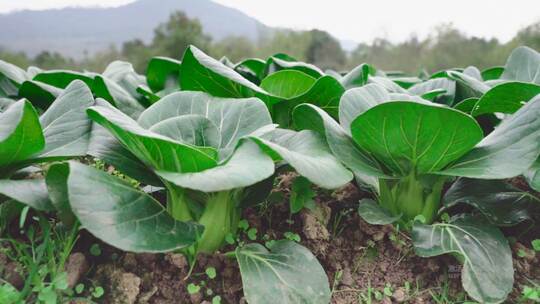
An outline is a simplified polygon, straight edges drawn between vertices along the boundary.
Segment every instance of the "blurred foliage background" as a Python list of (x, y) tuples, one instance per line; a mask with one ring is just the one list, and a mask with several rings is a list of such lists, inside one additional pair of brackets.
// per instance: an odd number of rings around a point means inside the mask
[(138, 72), (144, 73), (149, 59), (153, 56), (164, 56), (180, 59), (186, 46), (193, 44), (218, 59), (226, 55), (233, 63), (249, 57), (265, 58), (279, 52), (284, 52), (299, 60), (315, 64), (323, 69), (348, 70), (363, 62), (372, 63), (375, 67), (385, 70), (389, 69), (402, 71), (414, 75), (424, 70), (430, 73), (443, 69), (473, 65), (481, 69), (504, 64), (511, 50), (520, 45), (525, 45), (540, 51), (540, 21), (520, 30), (514, 38), (505, 44), (495, 39), (488, 40), (465, 35), (450, 24), (442, 24), (424, 40), (414, 36), (400, 43), (393, 43), (385, 39), (375, 39), (371, 44), (361, 43), (351, 52), (345, 52), (336, 38), (322, 30), (296, 31), (282, 29), (260, 39), (255, 43), (244, 37), (234, 36), (218, 41), (213, 41), (204, 31), (199, 21), (188, 17), (182, 12), (174, 12), (168, 21), (158, 26), (154, 31), (154, 37), (150, 44), (137, 39), (125, 42), (120, 48), (112, 46), (107, 50), (91, 55), (87, 55), (81, 60), (76, 61), (53, 52), (42, 52), (32, 59), (23, 53), (10, 52), (0, 47), (0, 58), (25, 68), (32, 65), (47, 69), (63, 68), (101, 72), (109, 62), (119, 59), (130, 61)]

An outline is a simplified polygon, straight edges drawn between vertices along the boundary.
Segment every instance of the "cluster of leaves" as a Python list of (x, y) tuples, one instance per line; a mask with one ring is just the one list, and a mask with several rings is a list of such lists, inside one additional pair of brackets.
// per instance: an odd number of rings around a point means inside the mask
[[(507, 183), (506, 178), (524, 175), (532, 188), (540, 189), (540, 119), (540, 54), (526, 47), (515, 49), (505, 66), (480, 71), (474, 67), (444, 71), (415, 78), (379, 70), (365, 63), (346, 73), (328, 72), (280, 53), (263, 60), (253, 57), (235, 64), (224, 58), (218, 61), (190, 45), (181, 61), (163, 57), (152, 57), (145, 76), (137, 74), (128, 62), (115, 61), (101, 74), (63, 70), (45, 71), (32, 67), (26, 71), (0, 61), (0, 192), (6, 204), (25, 204), (39, 211), (55, 212), (68, 226), (77, 223), (101, 240), (123, 250), (137, 252), (180, 251), (192, 261), (199, 252), (218, 252), (238, 231), (242, 209), (263, 202), (271, 190), (277, 170), (294, 170), (301, 176), (294, 182), (290, 211), (295, 212), (314, 203), (311, 183), (331, 190), (353, 181), (372, 191), (376, 200), (362, 199), (358, 212), (371, 224), (396, 224), (411, 232), (416, 253), (422, 256), (451, 254), (464, 264), (462, 276), (464, 289), (477, 301), (492, 303), (503, 302), (513, 286), (512, 255), (506, 239), (498, 227), (515, 225), (532, 218), (539, 208), (538, 198)], [(313, 255), (291, 234), (286, 241), (244, 244), (231, 253), (239, 262), (246, 299), (251, 303), (329, 303), (331, 293), (324, 270)], [(58, 162), (88, 155), (96, 158), (135, 180), (131, 182), (76, 161)], [(156, 188), (167, 195), (162, 203), (153, 194)], [(459, 204), (468, 204), (471, 208), (454, 208)]]

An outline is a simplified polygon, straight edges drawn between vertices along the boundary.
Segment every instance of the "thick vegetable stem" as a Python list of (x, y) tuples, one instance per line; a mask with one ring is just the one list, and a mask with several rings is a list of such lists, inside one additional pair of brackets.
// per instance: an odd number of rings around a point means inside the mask
[(442, 190), (446, 178), (437, 178), (435, 182), (430, 184), (429, 186), (421, 182), (419, 178), (414, 174), (409, 175), (399, 179), (394, 180), (380, 179), (380, 189), (379, 202), (383, 208), (389, 211), (394, 215), (402, 214), (402, 221), (408, 223), (416, 217), (422, 214), (427, 224), (432, 223), (435, 219), (440, 205)]
[[(197, 243), (193, 246), (192, 250), (195, 254), (199, 252), (212, 253), (220, 249), (224, 242), (228, 233), (235, 234), (240, 216), (239, 202), (243, 191), (240, 189), (209, 193), (205, 193), (199, 192), (194, 195), (187, 190), (170, 184), (166, 184), (167, 192), (167, 209), (173, 218), (180, 221), (196, 221), (204, 226), (204, 231)], [(197, 199), (194, 199), (189, 195), (191, 194)]]

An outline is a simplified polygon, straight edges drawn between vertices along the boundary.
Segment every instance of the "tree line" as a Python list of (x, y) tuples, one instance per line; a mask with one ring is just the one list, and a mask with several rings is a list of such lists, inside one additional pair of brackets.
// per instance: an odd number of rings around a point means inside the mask
[(395, 69), (411, 74), (417, 74), (424, 71), (429, 73), (452, 67), (463, 67), (474, 65), (481, 69), (493, 66), (503, 65), (511, 50), (520, 45), (525, 45), (540, 51), (540, 21), (522, 29), (508, 43), (503, 43), (496, 39), (487, 39), (469, 36), (449, 24), (439, 25), (426, 39), (420, 39), (414, 35), (402, 42), (394, 43), (384, 38), (376, 39), (371, 43), (361, 43), (351, 52), (344, 51), (338, 40), (325, 31), (319, 30), (299, 31), (280, 29), (264, 35), (256, 42), (240, 36), (232, 36), (215, 42), (205, 32), (200, 22), (196, 19), (192, 19), (182, 12), (174, 12), (167, 21), (155, 28), (153, 40), (146, 43), (139, 39), (128, 41), (118, 47), (113, 45), (106, 50), (85, 57), (77, 61), (55, 52), (44, 51), (32, 58), (21, 52), (10, 52), (0, 46), (0, 59), (10, 62), (23, 67), (34, 65), (45, 69), (66, 68), (79, 70), (102, 71), (109, 62), (119, 59), (130, 61), (138, 72), (144, 73), (149, 59), (154, 56), (164, 56), (181, 59), (184, 50), (188, 45), (193, 44), (216, 58), (224, 56), (234, 62), (250, 57), (264, 58), (279, 52), (284, 52), (293, 56), (299, 60), (312, 63), (324, 69), (332, 69), (337, 71), (350, 69), (361, 63), (367, 62), (382, 70)]

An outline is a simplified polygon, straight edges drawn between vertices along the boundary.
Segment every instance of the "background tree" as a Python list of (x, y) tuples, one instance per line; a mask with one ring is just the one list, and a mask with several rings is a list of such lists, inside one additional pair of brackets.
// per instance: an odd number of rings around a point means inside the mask
[(311, 30), (309, 33), (311, 39), (306, 50), (306, 60), (318, 66), (322, 69), (342, 69), (346, 62), (346, 56), (338, 40), (337, 40), (325, 31), (317, 30)]
[(213, 44), (211, 48), (210, 53), (213, 57), (218, 58), (225, 56), (234, 62), (238, 62), (245, 58), (254, 57), (257, 52), (255, 45), (248, 39), (244, 37), (238, 36), (232, 36), (221, 40), (218, 42)]
[(181, 59), (183, 53), (187, 46), (191, 44), (195, 45), (203, 51), (208, 51), (210, 47), (211, 38), (203, 32), (202, 24), (196, 19), (191, 19), (183, 12), (176, 12), (172, 14), (167, 22), (158, 26), (155, 30), (151, 48), (154, 48), (159, 55), (177, 59)]

